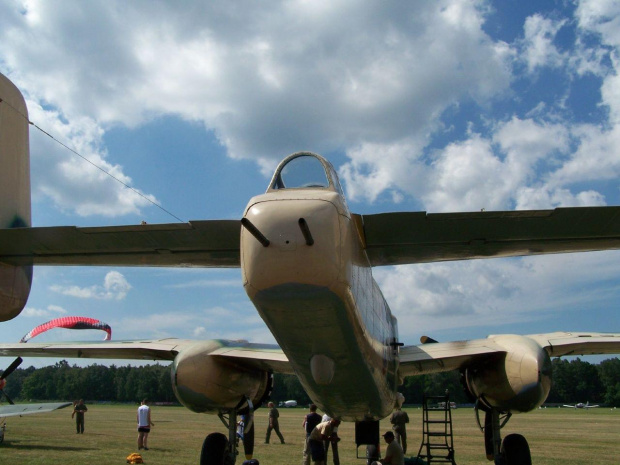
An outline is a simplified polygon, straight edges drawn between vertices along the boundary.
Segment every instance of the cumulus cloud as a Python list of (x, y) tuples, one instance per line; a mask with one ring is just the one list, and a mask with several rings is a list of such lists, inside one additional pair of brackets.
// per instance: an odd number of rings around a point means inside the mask
[(237, 279), (230, 279), (226, 280), (218, 279), (205, 279), (199, 280), (190, 281), (178, 284), (172, 284), (165, 287), (179, 289), (187, 288), (214, 287), (220, 288), (223, 287), (238, 287), (241, 282)]
[[(152, 195), (146, 194), (137, 189), (133, 190), (126, 187), (132, 185), (132, 179), (124, 173), (122, 166), (110, 164), (106, 159), (107, 154), (102, 142), (103, 130), (95, 121), (87, 117), (74, 118), (69, 122), (57, 111), (44, 109), (38, 102), (27, 100), (31, 120), (36, 121), (38, 126), (45, 128), (46, 134), (35, 128), (31, 129), (32, 153), (32, 194), (35, 201), (48, 196), (60, 210), (72, 211), (82, 216), (100, 215), (108, 217), (139, 213), (140, 209), (158, 200)], [(50, 135), (79, 154), (74, 153), (53, 140)]]
[[(507, 115), (451, 140), (446, 138), (445, 113), (475, 101), (482, 113), (496, 101), (511, 97), (516, 65), (523, 61), (531, 72), (567, 66), (568, 73), (605, 75), (600, 94), (614, 124), (620, 112), (618, 75), (607, 71), (620, 42), (615, 27), (619, 11), (613, 2), (579, 1), (574, 18), (551, 18), (537, 12), (524, 21), (522, 35), (511, 44), (492, 38), (483, 27), (492, 11), (484, 1), (444, 1), (396, 5), (364, 5), (345, 0), (332, 2), (278, 2), (268, 8), (250, 3), (233, 11), (226, 2), (192, 3), (182, 15), (166, 2), (72, 3), (70, 9), (43, 2), (6, 3), (0, 25), (0, 58), (2, 66), (27, 94), (33, 117), (128, 185), (132, 182), (120, 165), (107, 162), (102, 139), (107, 130), (119, 124), (134, 127), (166, 113), (201, 122), (215, 133), (231, 157), (254, 159), (266, 174), (283, 155), (304, 147), (319, 151), (345, 150), (348, 160), (340, 170), (353, 200), (374, 201), (386, 192), (394, 204), (411, 197), (423, 201), (429, 209), (443, 210), (459, 203), (458, 209), (526, 206), (519, 198), (574, 199), (585, 195), (570, 191), (568, 171), (574, 154), (565, 145), (570, 134), (572, 147), (587, 143), (586, 132), (565, 121), (545, 123), (558, 115), (547, 113), (533, 122), (524, 115)], [(34, 135), (35, 195), (50, 197), (57, 206), (84, 215), (99, 214), (113, 216), (139, 212), (149, 201), (109, 179), (99, 171), (68, 154), (41, 135)], [(554, 186), (543, 186), (547, 179), (532, 180), (532, 170), (540, 168), (531, 157), (556, 156), (547, 146), (557, 142), (568, 167), (548, 166)], [(501, 145), (508, 131), (518, 131), (517, 122), (529, 133), (538, 127), (550, 138), (536, 139), (529, 152)], [(571, 26), (576, 31), (574, 43), (559, 47), (558, 33)], [(607, 153), (618, 147), (608, 128), (600, 125), (597, 140), (607, 139)], [(591, 33), (601, 37), (600, 46), (585, 39)], [(562, 102), (547, 102), (548, 111), (555, 111)], [(501, 150), (518, 151), (521, 161)], [(600, 170), (610, 174), (607, 164), (598, 163)], [(435, 186), (424, 186), (427, 179), (436, 179)], [(549, 196), (527, 194), (531, 192), (553, 192)]]
[[(543, 258), (532, 257), (497, 260), (481, 260), (384, 268), (377, 270), (375, 275), (392, 310), (398, 317), (401, 336), (406, 340), (411, 340), (420, 336), (423, 331), (440, 331), (451, 328), (486, 327), (543, 320), (552, 313), (561, 312), (584, 311), (618, 292), (614, 283), (603, 289), (596, 282), (612, 280), (617, 276), (618, 252), (557, 255)], [(590, 270), (586, 275), (582, 270)]]
[(554, 42), (555, 37), (561, 27), (565, 24), (566, 20), (555, 21), (544, 17), (539, 14), (534, 14), (526, 19), (524, 29), (523, 50), (524, 48), (523, 59), (527, 66), (529, 72), (533, 72), (542, 67), (557, 67), (563, 65), (566, 58), (565, 54), (559, 52)]
[[(140, 334), (146, 337), (160, 338), (183, 335), (188, 338), (205, 339), (230, 339), (235, 340), (246, 339), (257, 340), (263, 342), (272, 342), (273, 338), (256, 312), (249, 306), (242, 309), (233, 309), (220, 306), (216, 306), (194, 311), (186, 309), (179, 309), (174, 311), (157, 313), (133, 318), (123, 318), (118, 325), (120, 333), (133, 334)], [(235, 321), (234, 325), (229, 323)]]
[(49, 288), (54, 292), (74, 297), (86, 299), (113, 300), (123, 300), (132, 287), (121, 273), (114, 271), (110, 271), (105, 276), (103, 285), (95, 285), (87, 287), (72, 286), (54, 285)]
[(22, 311), (21, 315), (28, 317), (34, 317), (39, 318), (56, 316), (65, 314), (68, 312), (63, 308), (56, 305), (49, 305), (44, 309), (40, 309), (31, 307), (27, 307)]
[[(377, 143), (407, 136), (412, 132), (422, 132), (448, 106), (464, 96), (482, 100), (507, 88), (510, 77), (506, 44), (490, 40), (481, 29), (485, 12), (481, 2), (442, 1), (413, 5), (364, 5), (344, 0), (314, 5), (304, 2), (279, 2), (269, 8), (251, 3), (232, 11), (227, 2), (194, 3), (180, 16), (175, 6), (163, 2), (101, 3), (74, 3), (71, 8), (57, 8), (44, 2), (5, 5), (10, 12), (2, 23), (3, 37), (0, 56), (16, 82), (35, 100), (60, 109), (68, 121), (87, 116), (104, 129), (114, 124), (138, 125), (160, 114), (176, 114), (187, 119), (203, 121), (207, 127), (214, 129), (232, 157), (254, 158), (266, 164), (304, 146), (324, 151), (366, 140)], [(45, 38), (45, 45), (25, 38), (33, 36)]]
[[(523, 61), (530, 72), (561, 68), (566, 74), (566, 90), (559, 92), (558, 100), (539, 100), (520, 115), (513, 114), (498, 120), (496, 115), (477, 123), (470, 122), (467, 130), (460, 138), (449, 140), (439, 119), (428, 118), (433, 122), (407, 139), (376, 144), (364, 143), (347, 151), (350, 161), (341, 167), (340, 172), (353, 199), (374, 202), (385, 192), (398, 202), (403, 200), (402, 194), (421, 200), (424, 209), (431, 211), (549, 208), (565, 206), (603, 205), (607, 203), (606, 193), (596, 190), (595, 182), (617, 179), (620, 172), (619, 163), (618, 116), (620, 112), (620, 82), (616, 57), (620, 50), (617, 35), (612, 27), (620, 13), (610, 2), (580, 2), (576, 15), (577, 25), (574, 43), (564, 43), (565, 51), (560, 51), (557, 35), (562, 28), (570, 25), (569, 19), (549, 19), (540, 14), (531, 15), (524, 23), (522, 37), (516, 40), (504, 57), (506, 66)], [(566, 98), (570, 96), (573, 77), (587, 74), (601, 80), (601, 105), (609, 119), (594, 119), (588, 123), (577, 123), (566, 113)], [(600, 35), (602, 44), (588, 39), (591, 34)], [(505, 95), (496, 88), (495, 100), (501, 100)], [(481, 113), (488, 114), (482, 106)]]

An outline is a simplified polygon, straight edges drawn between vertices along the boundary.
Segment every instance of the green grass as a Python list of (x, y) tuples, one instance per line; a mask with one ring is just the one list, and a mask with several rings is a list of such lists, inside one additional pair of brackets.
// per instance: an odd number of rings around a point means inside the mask
[[(85, 435), (76, 435), (70, 409), (45, 414), (8, 418), (5, 442), (0, 445), (0, 463), (8, 465), (32, 464), (49, 465), (90, 465), (123, 464), (127, 455), (136, 451), (136, 406), (89, 405)], [(524, 434), (529, 441), (534, 465), (563, 465), (567, 464), (614, 465), (619, 463), (620, 409), (611, 411), (606, 408), (580, 410), (552, 408), (514, 416), (503, 430), (504, 435), (514, 431)], [(194, 465), (198, 463), (202, 441), (205, 435), (214, 431), (225, 431), (216, 416), (194, 414), (181, 407), (154, 407), (151, 411), (155, 425), (149, 438), (149, 451), (143, 451), (146, 465)], [(306, 410), (300, 409), (280, 409), (280, 425), (287, 444), (281, 445), (274, 434), (270, 445), (263, 445), (267, 421), (265, 408), (256, 413), (256, 440), (255, 457), (264, 465), (287, 465), (301, 463), (304, 434), (301, 424)], [(460, 465), (492, 463), (485, 460), (482, 434), (478, 430), (472, 409), (453, 409), (454, 436), (456, 461)], [(341, 465), (364, 464), (362, 460), (355, 459), (354, 424), (344, 423), (339, 428)], [(416, 455), (421, 441), (421, 409), (407, 409), (411, 420), (408, 430), (409, 455)], [(388, 421), (382, 421), (381, 431), (389, 429)]]

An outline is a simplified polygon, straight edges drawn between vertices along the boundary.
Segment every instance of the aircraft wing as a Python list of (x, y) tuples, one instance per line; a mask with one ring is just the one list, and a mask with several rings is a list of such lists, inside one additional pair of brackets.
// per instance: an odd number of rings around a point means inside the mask
[(504, 349), (488, 338), (475, 340), (440, 343), (431, 343), (414, 346), (405, 346), (400, 349), (400, 373), (402, 377), (456, 370), (474, 361), (501, 353), (505, 353)]
[(578, 207), (548, 210), (514, 211), (488, 211), (460, 213), (445, 213), (429, 214), (425, 212), (386, 213), (369, 215), (353, 215), (359, 226), (371, 266), (393, 265), (455, 260), (600, 250), (620, 248), (620, 207)]
[(620, 353), (620, 334), (606, 333), (585, 333), (563, 332), (556, 332), (554, 333), (540, 334), (527, 336), (537, 341), (544, 348), (545, 348), (551, 357), (586, 355), (611, 354), (616, 354)]
[(89, 265), (134, 266), (240, 267), (240, 220), (209, 220), (182, 223), (101, 227), (76, 227), (72, 226), (28, 228), (0, 229), (0, 261), (12, 265)]
[[(386, 213), (371, 215), (353, 215), (365, 244), (371, 265), (379, 266), (477, 258), (487, 258), (576, 251), (587, 251), (620, 248), (620, 207), (579, 207), (550, 210), (449, 213), (429, 214), (425, 212)], [(240, 263), (239, 239), (240, 235), (240, 222), (236, 220), (209, 220), (184, 223), (98, 227), (53, 227), (0, 229), (0, 261), (12, 265), (76, 265), (238, 267)]]
[(166, 339), (143, 341), (121, 341), (49, 343), (34, 343), (0, 344), (0, 356), (7, 356), (69, 358), (124, 359), (139, 360), (160, 360), (173, 361), (178, 353), (200, 344), (205, 346), (205, 350), (209, 355), (234, 359), (236, 362), (263, 370), (289, 374), (294, 372), (287, 358), (277, 345), (265, 344), (256, 344), (245, 341), (237, 341), (215, 340), (209, 341), (187, 340), (170, 338)]
[(63, 408), (64, 408), (73, 404), (70, 402), (66, 402), (62, 403), (46, 403), (24, 404), (19, 404), (3, 406), (0, 407), (0, 418), (25, 415), (37, 413), (44, 413)]
[[(406, 346), (400, 349), (400, 373), (402, 377), (455, 370), (462, 368), (472, 363), (478, 363), (490, 358), (506, 353), (506, 349), (501, 343), (501, 335), (496, 336), (492, 335), (484, 339), (441, 343), (430, 343), (413, 346)], [(556, 332), (552, 333), (523, 336), (535, 340), (552, 357), (572, 355), (620, 354), (620, 333), (582, 333)]]

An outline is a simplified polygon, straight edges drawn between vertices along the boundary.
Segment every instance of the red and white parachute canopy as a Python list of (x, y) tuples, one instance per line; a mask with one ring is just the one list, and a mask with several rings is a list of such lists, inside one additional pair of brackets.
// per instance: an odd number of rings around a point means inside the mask
[(110, 326), (102, 321), (86, 317), (72, 316), (67, 317), (61, 317), (40, 325), (34, 328), (21, 339), (20, 342), (25, 343), (30, 339), (44, 332), (54, 328), (79, 329), (93, 329), (105, 331), (107, 333), (104, 340), (110, 340), (112, 331)]

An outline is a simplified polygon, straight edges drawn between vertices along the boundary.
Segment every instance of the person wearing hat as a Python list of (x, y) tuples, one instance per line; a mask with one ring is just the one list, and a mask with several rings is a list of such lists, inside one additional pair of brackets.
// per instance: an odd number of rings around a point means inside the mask
[(387, 444), (386, 452), (384, 458), (378, 461), (373, 462), (373, 465), (404, 465), (404, 455), (403, 451), (401, 447), (395, 439), (394, 433), (391, 431), (387, 431), (383, 436), (385, 441)]

